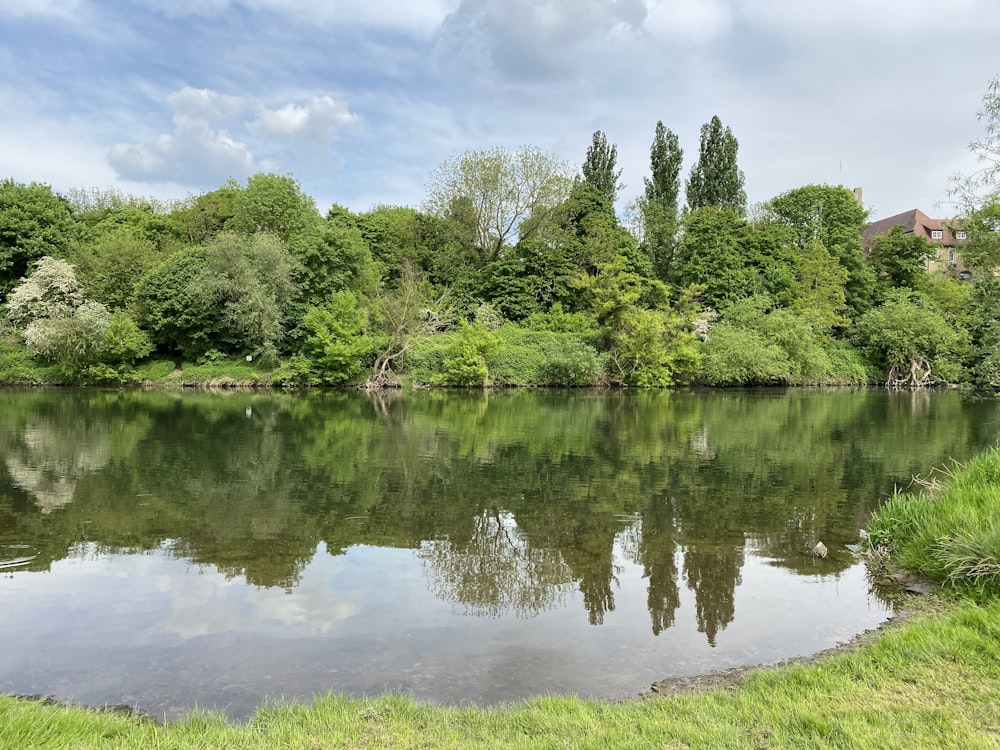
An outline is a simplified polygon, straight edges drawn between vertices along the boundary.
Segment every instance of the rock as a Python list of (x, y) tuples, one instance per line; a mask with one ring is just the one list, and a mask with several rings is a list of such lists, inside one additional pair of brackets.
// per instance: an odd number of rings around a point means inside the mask
[(818, 542), (815, 546), (812, 551), (815, 556), (819, 558), (825, 558), (828, 553), (828, 549), (822, 542)]

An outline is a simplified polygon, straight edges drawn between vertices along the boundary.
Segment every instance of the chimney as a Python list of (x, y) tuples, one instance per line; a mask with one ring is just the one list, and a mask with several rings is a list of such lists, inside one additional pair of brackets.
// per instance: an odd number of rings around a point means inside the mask
[(862, 187), (855, 187), (852, 191), (855, 200), (858, 205), (863, 207), (862, 194)]

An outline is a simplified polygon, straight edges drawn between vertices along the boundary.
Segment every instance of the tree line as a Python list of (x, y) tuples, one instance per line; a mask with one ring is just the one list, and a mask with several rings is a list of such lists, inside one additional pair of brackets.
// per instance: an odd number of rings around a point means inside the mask
[(404, 383), (473, 386), (499, 384), (667, 386), (695, 382), (717, 385), (884, 382), (901, 385), (966, 382), (990, 386), (1000, 385), (1000, 286), (991, 272), (999, 263), (996, 191), (967, 206), (967, 262), (977, 270), (973, 286), (924, 269), (937, 248), (922, 238), (894, 230), (862, 248), (867, 212), (845, 187), (816, 184), (794, 188), (748, 210), (736, 136), (715, 116), (701, 130), (698, 152), (682, 188), (683, 151), (674, 132), (657, 122), (642, 192), (621, 218), (614, 209), (621, 187), (616, 145), (598, 130), (577, 169), (534, 147), (468, 151), (443, 162), (431, 175), (422, 207), (379, 206), (358, 214), (335, 204), (324, 216), (292, 176), (262, 173), (171, 204), (103, 189), (75, 190), (60, 196), (43, 184), (0, 180), (0, 288), (6, 312), (0, 375), (5, 380), (51, 379), (122, 382), (143, 378), (149, 361), (184, 363), (252, 361), (271, 383), (392, 386)]

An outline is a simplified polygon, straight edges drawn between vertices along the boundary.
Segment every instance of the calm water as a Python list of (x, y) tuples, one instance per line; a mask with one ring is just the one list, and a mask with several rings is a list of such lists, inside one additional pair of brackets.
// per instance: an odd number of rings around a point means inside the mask
[[(620, 393), (524, 391), (489, 394), (292, 394), (5, 390), (0, 399), (0, 689), (94, 704), (129, 703), (168, 718), (198, 706), (216, 708), (240, 719), (268, 698), (305, 698), (330, 690), (360, 695), (402, 690), (441, 703), (494, 703), (554, 691), (613, 698), (637, 694), (655, 680), (808, 654), (834, 645), (886, 619), (888, 606), (869, 590), (864, 568), (849, 551), (872, 509), (897, 485), (951, 458), (960, 460), (995, 442), (1000, 424), (999, 403), (950, 393), (854, 391)], [(818, 540), (832, 550), (824, 561), (808, 554)]]

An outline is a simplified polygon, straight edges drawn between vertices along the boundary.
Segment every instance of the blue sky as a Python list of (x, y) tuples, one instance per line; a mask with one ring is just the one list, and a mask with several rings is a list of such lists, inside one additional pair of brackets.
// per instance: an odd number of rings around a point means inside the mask
[(716, 113), (737, 137), (751, 203), (811, 182), (863, 186), (865, 204), (877, 218), (913, 208), (948, 217), (949, 176), (976, 168), (966, 144), (983, 134), (976, 113), (987, 84), (1000, 70), (1000, 4), (994, 0), (329, 0), (1, 0), (0, 10), (0, 177), (50, 183), (57, 191), (93, 186), (174, 200), (262, 171), (292, 173), (323, 210), (334, 202), (362, 211), (379, 204), (420, 206), (431, 170), (449, 156), (471, 149), (532, 144), (579, 168), (593, 132), (600, 128), (617, 147), (625, 186), (619, 208), (641, 192), (656, 120), (678, 133), (685, 156), (685, 177), (697, 153), (699, 128)]

